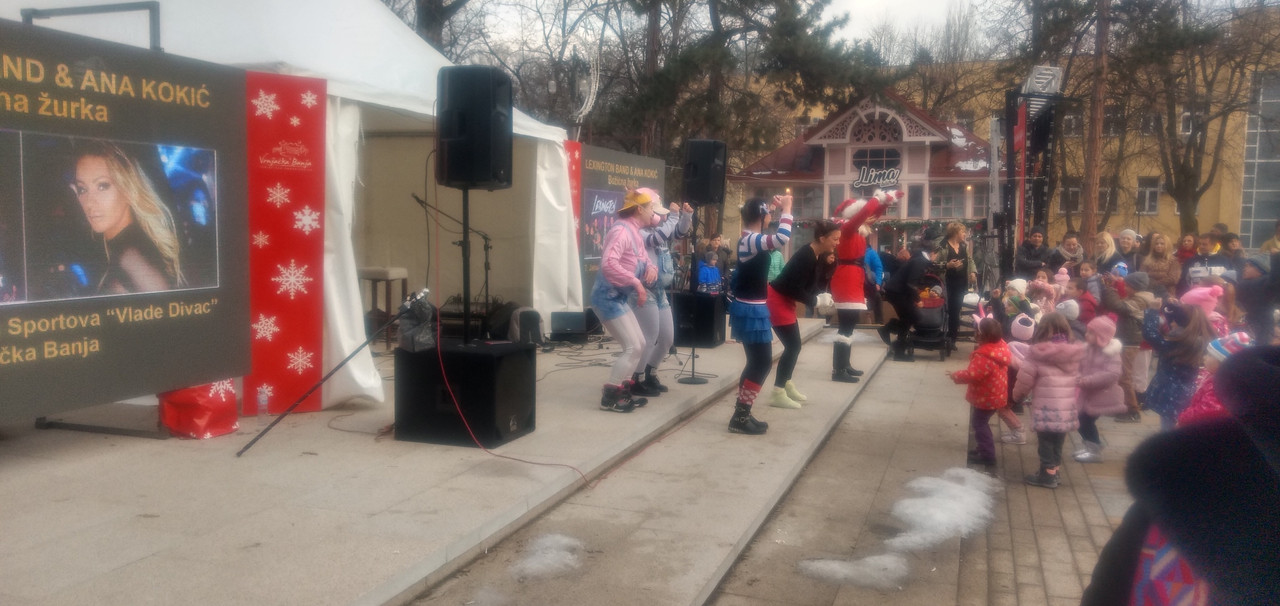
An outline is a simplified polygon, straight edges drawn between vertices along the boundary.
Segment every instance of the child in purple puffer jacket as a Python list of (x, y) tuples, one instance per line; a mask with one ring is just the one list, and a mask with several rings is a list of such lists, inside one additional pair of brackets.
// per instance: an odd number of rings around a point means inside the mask
[(1033, 337), (1031, 347), (1019, 371), (1013, 393), (1014, 401), (1023, 400), (1028, 394), (1033, 395), (1031, 406), (1032, 425), (1037, 434), (1040, 472), (1024, 477), (1027, 484), (1055, 489), (1059, 483), (1058, 473), (1063, 445), (1067, 434), (1079, 427), (1076, 378), (1084, 352), (1084, 344), (1072, 341), (1072, 333), (1066, 318), (1058, 313), (1051, 313), (1042, 317)]

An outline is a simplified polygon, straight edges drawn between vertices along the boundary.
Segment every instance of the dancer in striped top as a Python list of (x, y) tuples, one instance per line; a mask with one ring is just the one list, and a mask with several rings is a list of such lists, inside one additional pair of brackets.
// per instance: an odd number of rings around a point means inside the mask
[[(746, 354), (747, 362), (740, 378), (737, 402), (729, 424), (729, 432), (756, 435), (765, 433), (769, 425), (752, 417), (752, 405), (772, 367), (772, 338), (770, 318), (767, 302), (769, 251), (780, 249), (789, 241), (793, 219), (791, 214), (792, 198), (789, 194), (773, 197), (773, 204), (762, 198), (750, 198), (741, 209), (743, 232), (738, 244), (738, 263), (732, 286), (734, 300), (730, 306), (730, 320), (733, 338), (742, 343)], [(770, 223), (771, 205), (780, 208), (780, 223), (777, 233), (771, 236), (761, 233)]]

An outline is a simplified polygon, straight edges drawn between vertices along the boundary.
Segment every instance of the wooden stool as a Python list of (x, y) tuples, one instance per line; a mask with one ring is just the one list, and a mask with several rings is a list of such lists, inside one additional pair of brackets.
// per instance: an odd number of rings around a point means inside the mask
[[(400, 301), (404, 301), (407, 296), (407, 269), (400, 267), (364, 267), (357, 270), (358, 279), (371, 281), (371, 305), (370, 314), (376, 318), (384, 311), (379, 306), (378, 287), (381, 283), (384, 287), (386, 303), (385, 317), (380, 323), (385, 323), (398, 312), (398, 305), (394, 305), (392, 298), (392, 283), (398, 279), (400, 283), (401, 296)], [(386, 345), (390, 349), (392, 342), (392, 333), (390, 327), (384, 332)]]

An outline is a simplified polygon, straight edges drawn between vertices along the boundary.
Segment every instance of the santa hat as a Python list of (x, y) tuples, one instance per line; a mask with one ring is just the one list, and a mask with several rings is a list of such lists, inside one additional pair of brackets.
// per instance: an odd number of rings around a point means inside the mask
[(1088, 323), (1086, 329), (1087, 333), (1092, 333), (1102, 337), (1101, 341), (1108, 344), (1115, 336), (1117, 328), (1115, 322), (1110, 318), (1104, 315), (1096, 317)]
[(1194, 305), (1198, 306), (1205, 312), (1206, 316), (1214, 312), (1218, 304), (1220, 298), (1224, 292), (1221, 286), (1215, 285), (1204, 287), (1196, 287), (1189, 290), (1179, 299), (1184, 304)]
[(850, 218), (864, 208), (867, 203), (866, 199), (854, 199), (850, 198), (843, 201), (835, 210), (836, 216), (846, 219)]
[(1071, 277), (1068, 270), (1064, 267), (1058, 270), (1053, 277), (1053, 280), (1057, 285), (1064, 286), (1070, 281)]
[(1252, 345), (1252, 340), (1246, 332), (1236, 332), (1210, 342), (1206, 349), (1206, 354), (1216, 359), (1220, 362), (1224, 361), (1231, 355), (1239, 352)]

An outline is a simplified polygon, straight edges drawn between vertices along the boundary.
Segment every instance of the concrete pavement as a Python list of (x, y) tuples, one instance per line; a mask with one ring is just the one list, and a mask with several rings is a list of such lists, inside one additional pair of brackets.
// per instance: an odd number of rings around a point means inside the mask
[(908, 555), (911, 573), (900, 589), (886, 591), (827, 582), (802, 575), (796, 568), (800, 561), (818, 558), (853, 560), (885, 552), (884, 540), (900, 532), (902, 523), (889, 514), (894, 502), (913, 495), (902, 487), (910, 478), (940, 475), (946, 468), (964, 466), (967, 450), (972, 447), (962, 386), (953, 385), (943, 372), (964, 367), (973, 344), (961, 343), (959, 352), (944, 364), (929, 356), (911, 364), (886, 362), (763, 528), (709, 603), (724, 606), (884, 604), (1041, 605), (1078, 604), (1101, 549), (1131, 502), (1123, 483), (1123, 458), (1146, 436), (1158, 431), (1158, 419), (1148, 414), (1142, 424), (1117, 424), (1106, 418), (1099, 422), (1107, 446), (1104, 464), (1081, 465), (1068, 457), (1078, 444), (1078, 435), (1067, 441), (1063, 483), (1057, 490), (1025, 486), (1021, 477), (1039, 468), (1034, 434), (1025, 445), (999, 445), (995, 474), (1005, 486), (997, 496), (993, 520), (987, 530), (965, 539), (953, 539), (936, 548)]

